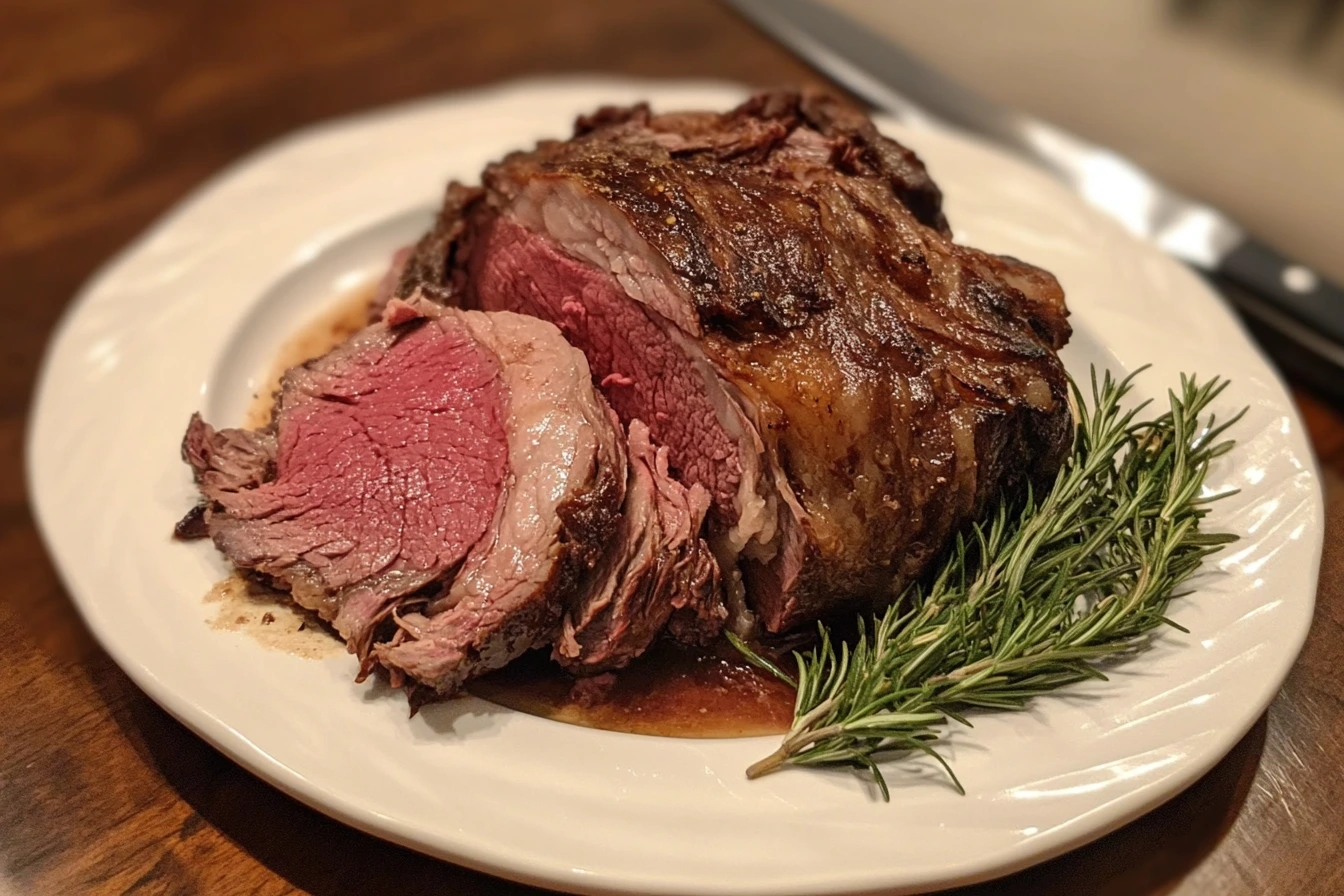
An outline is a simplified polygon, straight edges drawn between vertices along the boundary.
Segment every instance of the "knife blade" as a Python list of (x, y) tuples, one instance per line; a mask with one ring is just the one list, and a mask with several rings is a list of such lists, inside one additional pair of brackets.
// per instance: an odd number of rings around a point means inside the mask
[(1084, 201), (1121, 223), (1131, 233), (1205, 273), (1242, 314), (1280, 365), (1337, 400), (1344, 399), (1344, 289), (1254, 238), (1219, 211), (1171, 189), (1122, 156), (1026, 114), (1006, 108), (972, 92), (903, 49), (830, 6), (810, 0), (725, 0), (726, 4), (824, 74), (873, 105), (913, 126), (949, 126), (987, 138), (1044, 168), (1073, 188)]

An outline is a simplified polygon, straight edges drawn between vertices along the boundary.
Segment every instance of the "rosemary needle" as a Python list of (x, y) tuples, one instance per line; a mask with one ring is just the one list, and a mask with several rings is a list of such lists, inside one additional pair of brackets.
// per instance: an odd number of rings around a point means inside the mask
[(746, 770), (756, 778), (787, 766), (850, 766), (870, 774), (887, 800), (891, 797), (878, 761), (885, 756), (919, 751), (939, 762), (962, 793), (961, 784), (935, 745), (948, 722), (968, 723), (963, 714), (970, 709), (1021, 709), (1033, 698), (1090, 678), (1104, 678), (1097, 663), (1141, 650), (1156, 627), (1172, 623), (1163, 615), (1178, 586), (1235, 535), (1202, 532), (1199, 526), (1211, 502), (1225, 495), (1205, 495), (1203, 486), (1209, 463), (1233, 446), (1221, 437), (1242, 415), (1222, 423), (1203, 414), (1227, 382), (1182, 376), (1180, 390), (1168, 393), (1169, 410), (1152, 419), (1138, 419), (1148, 403), (1124, 411), (1122, 404), (1138, 371), (1119, 381), (1092, 371), (1090, 407), (1076, 384), (1071, 384), (1078, 415), (1073, 448), (1047, 494), (1006, 505), (958, 539), (938, 573), (874, 619), (860, 619), (858, 636), (851, 645), (821, 626), (819, 644), (806, 653), (796, 653), (796, 680), (736, 638), (731, 640), (749, 659), (796, 687), (795, 721), (777, 750)]

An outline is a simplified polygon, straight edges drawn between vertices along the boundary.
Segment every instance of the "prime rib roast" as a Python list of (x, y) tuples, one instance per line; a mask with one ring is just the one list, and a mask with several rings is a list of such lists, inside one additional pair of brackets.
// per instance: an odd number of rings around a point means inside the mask
[(431, 232), (395, 258), (365, 330), (284, 378), (268, 428), (218, 431), (194, 417), (183, 445), (204, 501), (186, 527), (208, 535), (235, 565), (263, 577), (330, 621), (362, 661), (362, 675), (381, 666), (417, 700), (455, 691), (469, 678), (541, 645), (576, 675), (620, 669), (662, 636), (704, 644), (728, 625), (746, 637), (780, 633), (833, 613), (886, 605), (927, 568), (953, 535), (1005, 493), (1051, 481), (1071, 443), (1065, 372), (1056, 354), (1070, 334), (1062, 289), (1043, 269), (953, 243), (936, 185), (913, 152), (879, 133), (864, 114), (821, 92), (781, 90), (759, 94), (732, 111), (653, 114), (645, 104), (580, 117), (571, 140), (546, 141), (487, 166), (479, 188), (452, 183)]

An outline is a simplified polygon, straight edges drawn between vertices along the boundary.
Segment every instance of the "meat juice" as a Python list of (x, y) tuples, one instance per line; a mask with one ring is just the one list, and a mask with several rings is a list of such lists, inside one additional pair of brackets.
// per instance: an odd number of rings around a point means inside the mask
[(706, 648), (689, 648), (663, 638), (623, 671), (579, 681), (549, 660), (548, 651), (533, 651), (503, 669), (469, 683), (467, 689), (476, 695), (509, 708), (572, 724), (638, 734), (706, 738), (739, 737), (786, 733), (793, 718), (794, 689), (744, 661), (724, 639)]
[(320, 659), (345, 654), (345, 647), (312, 612), (298, 606), (285, 595), (238, 573), (234, 573), (213, 586), (204, 599), (216, 609), (210, 624), (214, 629), (243, 632), (265, 647), (305, 658)]

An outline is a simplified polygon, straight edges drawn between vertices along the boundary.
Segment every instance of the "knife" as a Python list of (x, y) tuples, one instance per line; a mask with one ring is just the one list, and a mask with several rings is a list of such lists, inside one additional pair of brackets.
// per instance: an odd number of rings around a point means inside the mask
[(730, 7), (824, 74), (878, 108), (913, 126), (950, 126), (983, 136), (1038, 164), (1072, 187), (1086, 202), (1121, 223), (1127, 230), (1206, 274), (1241, 313), (1279, 365), (1336, 400), (1344, 400), (1344, 289), (1255, 239), (1219, 211), (1172, 190), (1123, 157), (1040, 120), (996, 104), (968, 90), (830, 6), (810, 0), (724, 0)]

